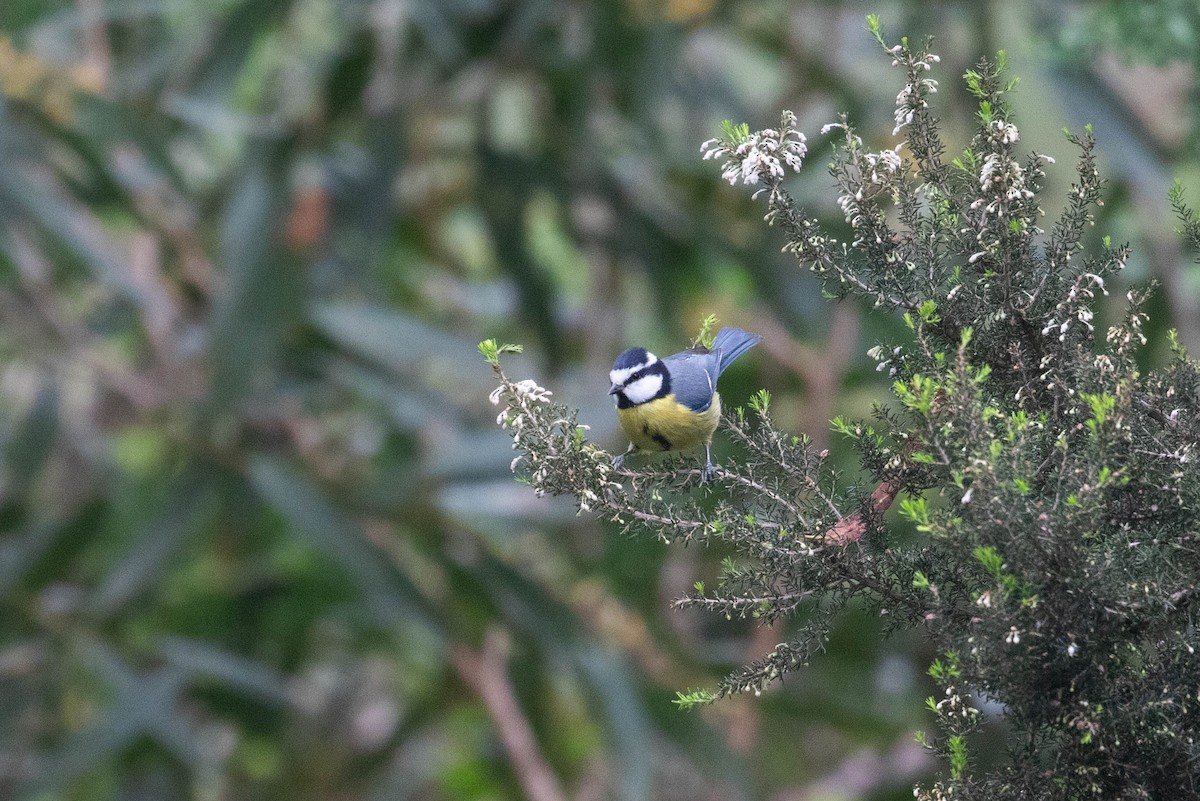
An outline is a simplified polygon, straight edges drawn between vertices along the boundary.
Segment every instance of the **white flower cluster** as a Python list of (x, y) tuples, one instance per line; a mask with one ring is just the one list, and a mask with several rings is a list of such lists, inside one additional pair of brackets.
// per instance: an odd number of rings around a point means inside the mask
[(883, 346), (877, 345), (868, 350), (867, 355), (877, 361), (876, 371), (881, 372), (885, 369), (889, 369), (889, 376), (894, 377), (897, 373), (897, 368), (892, 362), (900, 358), (903, 349), (899, 346), (894, 347), (889, 354)]
[[(1147, 344), (1147, 338), (1142, 331), (1142, 327), (1147, 318), (1145, 314), (1134, 312), (1129, 315), (1125, 325), (1111, 327), (1107, 333), (1105, 341), (1119, 353), (1127, 352), (1134, 346)], [(1135, 300), (1132, 291), (1126, 294), (1127, 301), (1132, 304)], [(1117, 262), (1123, 268), (1124, 262)]]
[(1017, 162), (1005, 154), (992, 153), (985, 159), (980, 175), (980, 185), (983, 192), (999, 195), (1005, 200), (1011, 201), (1033, 197), (1033, 193), (1024, 186), (1024, 172)]
[[(1041, 332), (1044, 337), (1057, 333), (1059, 341), (1064, 341), (1073, 323), (1077, 321), (1087, 328), (1089, 333), (1094, 332), (1093, 313), (1087, 304), (1095, 298), (1094, 288), (1098, 288), (1103, 295), (1108, 295), (1103, 277), (1093, 273), (1084, 273), (1078, 277), (1065, 298), (1056, 308), (1060, 317), (1051, 317)], [(1080, 299), (1086, 305), (1079, 306)]]
[[(496, 421), (499, 426), (513, 431), (513, 449), (519, 447), (523, 431), (528, 421), (531, 403), (549, 403), (552, 392), (542, 387), (529, 378), (513, 384), (502, 384), (490, 393), (489, 399), (493, 405), (499, 405), (507, 389), (511, 387), (514, 395), (499, 414)], [(522, 457), (518, 456), (512, 462), (509, 468), (515, 472)]]
[[(900, 130), (911, 123), (917, 110), (927, 107), (926, 95), (937, 93), (938, 81), (928, 78), (923, 78), (911, 83), (906, 83), (896, 98), (895, 125), (893, 135), (899, 134)], [(940, 57), (934, 54), (928, 54), (919, 61), (914, 62), (918, 69), (929, 71), (934, 63), (940, 62)], [(892, 66), (900, 66), (902, 62), (900, 57), (903, 51), (902, 46), (898, 45), (890, 49), (894, 56)]]
[(806, 136), (795, 128), (796, 118), (792, 112), (783, 110), (779, 129), (767, 128), (733, 140), (714, 138), (704, 142), (701, 148), (705, 160), (726, 157), (721, 176), (733, 186), (740, 180), (747, 185), (757, 184), (761, 178), (765, 183), (773, 178), (782, 178), (785, 174), (785, 165), (797, 173), (807, 152)]
[(843, 213), (847, 222), (858, 228), (859, 216), (855, 209), (868, 194), (872, 197), (879, 196), (879, 192), (864, 191), (868, 186), (891, 187), (894, 176), (899, 172), (903, 162), (896, 149), (886, 149), (876, 153), (860, 153), (856, 164), (861, 182), (853, 194), (845, 193), (839, 196), (837, 202)]
[(974, 721), (980, 713), (976, 708), (969, 703), (969, 695), (960, 694), (956, 686), (952, 684), (946, 687), (944, 699), (936, 703), (936, 709), (939, 714), (949, 718), (958, 718), (968, 721)]
[[(879, 185), (883, 184), (902, 167), (902, 158), (895, 149), (886, 149), (876, 153), (864, 153), (863, 158), (866, 167), (869, 172), (869, 179), (870, 183)], [(883, 177), (879, 174), (883, 172)]]
[[(512, 385), (518, 394), (527, 397), (534, 402), (547, 403), (553, 394), (550, 390), (543, 388), (531, 379), (525, 379)], [(490, 402), (494, 405), (499, 405), (506, 387), (502, 384), (492, 391), (489, 396)], [(511, 407), (507, 407), (497, 419), (497, 424), (504, 426), (505, 422), (504, 416)]]
[(923, 790), (920, 785), (914, 786), (913, 793), (914, 797), (920, 801), (949, 801), (954, 797), (952, 788), (949, 792), (940, 784), (936, 784), (927, 790)]
[(984, 196), (973, 202), (971, 209), (984, 208), (984, 220), (988, 215), (1006, 212), (1009, 204), (1019, 200), (1034, 198), (1034, 193), (1026, 187), (1027, 178), (1023, 169), (1009, 153), (1007, 147), (1019, 140), (1019, 132), (1015, 124), (1002, 120), (995, 120), (990, 124), (991, 132), (989, 138), (998, 149), (986, 157), (981, 168), (979, 182)]
[(623, 489), (621, 483), (612, 479), (613, 470), (610, 454), (585, 441), (577, 453), (586, 460), (581, 463), (574, 460), (576, 448), (589, 426), (575, 423), (572, 419), (555, 416), (557, 410), (551, 404), (552, 392), (530, 379), (513, 382), (502, 376), (502, 384), (490, 393), (489, 399), (495, 405), (504, 407), (497, 417), (497, 424), (512, 432), (513, 448), (523, 452), (511, 461), (510, 468), (515, 474), (523, 461), (526, 467), (524, 477), (540, 497), (548, 491), (557, 493), (566, 471), (581, 469), (590, 473), (586, 486), (577, 490), (579, 513), (606, 506), (607, 501), (597, 490), (603, 487), (603, 494)]
[(862, 221), (858, 206), (865, 198), (878, 196), (881, 191), (870, 191), (871, 186), (889, 190), (903, 166), (903, 159), (898, 152), (903, 142), (894, 149), (886, 149), (876, 153), (861, 151), (862, 141), (844, 121), (826, 124), (821, 130), (822, 136), (839, 127), (845, 132), (846, 149), (851, 157), (846, 161), (847, 179), (840, 182), (844, 191), (839, 195), (837, 203), (848, 223), (857, 228)]
[(992, 123), (996, 131), (996, 138), (1003, 144), (1011, 144), (1016, 143), (1019, 139), (1019, 134), (1018, 130), (1014, 124), (1001, 120), (996, 120)]

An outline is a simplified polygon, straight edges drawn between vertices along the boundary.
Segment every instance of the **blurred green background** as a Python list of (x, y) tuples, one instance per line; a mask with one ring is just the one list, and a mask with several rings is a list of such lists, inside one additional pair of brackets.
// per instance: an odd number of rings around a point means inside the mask
[(495, 427), (491, 374), (474, 347), (485, 336), (527, 345), (506, 369), (550, 387), (609, 449), (622, 447), (605, 389), (612, 356), (635, 342), (666, 354), (687, 345), (708, 312), (766, 337), (722, 382), (728, 406), (766, 386), (781, 425), (829, 446), (828, 419), (865, 414), (888, 390), (864, 352), (896, 324), (861, 307), (827, 303), (742, 188), (729, 188), (698, 150), (725, 117), (765, 127), (793, 108), (813, 148), (793, 193), (839, 231), (820, 127), (846, 110), (875, 149), (888, 146), (899, 79), (865, 33), (864, 14), (878, 12), (890, 36), (937, 36), (939, 99), (953, 151), (968, 139), (973, 110), (957, 77), (979, 57), (1003, 47), (1022, 82), (1014, 99), (1025, 144), (1060, 159), (1050, 176), (1055, 198), (1066, 192), (1074, 159), (1060, 129), (1094, 122), (1112, 189), (1095, 231), (1134, 244), (1129, 281), (1161, 280), (1152, 333), (1178, 325), (1186, 343), (1200, 344), (1200, 281), (1174, 236), (1165, 190), (1175, 174), (1199, 192), (1193, 115), (1200, 11), (1190, 2), (827, 2), (655, 0), (3, 0), (0, 20), (0, 799), (771, 799), (902, 799), (935, 768), (915, 744), (931, 657), (918, 635), (891, 635), (866, 615), (846, 617), (815, 664), (765, 693), (682, 714), (670, 700), (770, 650), (788, 632), (669, 608), (694, 581), (714, 578), (722, 554), (626, 537), (514, 482), (508, 438)]

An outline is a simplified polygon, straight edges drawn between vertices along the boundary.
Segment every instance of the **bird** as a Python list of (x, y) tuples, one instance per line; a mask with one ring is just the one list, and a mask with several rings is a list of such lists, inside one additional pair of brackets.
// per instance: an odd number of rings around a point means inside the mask
[(716, 334), (711, 349), (700, 345), (660, 359), (642, 347), (630, 347), (617, 357), (609, 374), (611, 385), (609, 394), (615, 398), (618, 421), (630, 442), (629, 450), (613, 458), (614, 467), (619, 469), (628, 455), (636, 451), (673, 451), (689, 449), (703, 442), (706, 454), (703, 477), (705, 481), (716, 471), (711, 459), (711, 440), (720, 420), (721, 403), (717, 388), (718, 378), (731, 363), (760, 341), (761, 337), (738, 328), (725, 327)]

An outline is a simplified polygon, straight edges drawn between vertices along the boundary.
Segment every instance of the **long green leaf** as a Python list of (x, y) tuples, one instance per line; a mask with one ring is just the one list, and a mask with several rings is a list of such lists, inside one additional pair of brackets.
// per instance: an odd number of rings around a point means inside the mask
[(111, 241), (89, 209), (75, 203), (58, 191), (54, 184), (43, 180), (35, 180), (17, 165), (8, 164), (0, 172), (0, 206), (15, 211), (58, 239), (89, 267), (99, 280), (110, 287), (121, 297), (140, 307), (145, 303), (144, 292), (130, 277), (125, 266), (118, 257)]
[(438, 328), (401, 311), (369, 303), (353, 302), (317, 303), (309, 313), (317, 328), (346, 349), (398, 374), (409, 374), (415, 370), (432, 366), (462, 370), (464, 366), (479, 361), (478, 352), (474, 343)]
[(6, 490), (9, 495), (15, 497), (23, 495), (37, 476), (52, 451), (59, 429), (59, 394), (55, 383), (49, 382), (40, 389), (28, 414), (16, 427), (15, 431), (4, 447), (4, 456), (8, 468), (10, 483)]
[(239, 184), (224, 212), (219, 252), (226, 283), (214, 303), (213, 385), (209, 400), (213, 411), (227, 410), (255, 388), (255, 381), (265, 381), (274, 367), (282, 334), (295, 320), (298, 298), (303, 296), (303, 278), (275, 243), (274, 233), (279, 223), (283, 196), (286, 192), (280, 172), (279, 154), (264, 147), (249, 159)]
[(361, 589), (366, 603), (379, 625), (390, 630), (416, 625), (424, 629), (427, 635), (439, 629), (429, 606), (409, 579), (384, 563), (378, 553), (368, 545), (359, 526), (325, 498), (317, 487), (291, 465), (275, 455), (257, 454), (249, 459), (248, 473), (251, 483), (264, 501), (283, 516), (298, 535), (334, 560)]
[(167, 662), (193, 676), (216, 680), (223, 686), (245, 693), (274, 704), (288, 704), (291, 700), (286, 677), (267, 666), (203, 641), (181, 637), (168, 636), (160, 639), (158, 646), (160, 652)]
[(172, 558), (176, 555), (202, 518), (212, 510), (210, 503), (213, 497), (212, 477), (202, 468), (193, 466), (181, 473), (165, 496), (160, 509), (145, 525), (128, 550), (128, 555), (109, 571), (88, 605), (89, 613), (102, 617), (110, 616), (152, 585)]

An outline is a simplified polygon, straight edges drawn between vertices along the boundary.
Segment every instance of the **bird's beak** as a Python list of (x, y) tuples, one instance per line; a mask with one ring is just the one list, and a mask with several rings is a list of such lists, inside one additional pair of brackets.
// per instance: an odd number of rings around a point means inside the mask
[(614, 384), (610, 387), (608, 394), (610, 395), (614, 395), (621, 391), (621, 386)]

